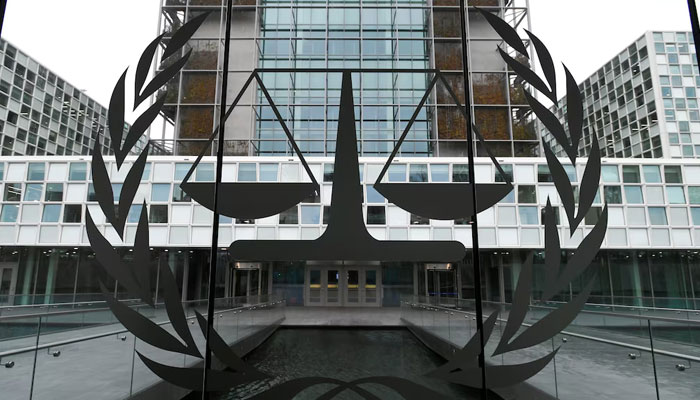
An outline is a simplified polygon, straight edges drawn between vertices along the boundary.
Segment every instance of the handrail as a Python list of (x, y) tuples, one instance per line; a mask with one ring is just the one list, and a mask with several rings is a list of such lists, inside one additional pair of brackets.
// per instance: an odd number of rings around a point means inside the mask
[[(0, 315), (0, 322), (13, 319), (21, 319), (43, 317), (45, 316), (77, 314), (95, 312), (109, 310), (105, 301), (95, 301), (93, 302), (85, 302), (91, 305), (96, 304), (104, 304), (106, 307), (96, 308), (73, 309), (62, 311), (50, 312), (42, 312), (22, 314), (12, 315)], [(253, 296), (240, 296), (220, 298), (215, 299), (216, 302), (239, 299), (245, 299), (253, 297), (258, 297), (261, 295), (257, 295)], [(126, 299), (119, 302), (139, 302), (133, 305), (134, 308), (139, 308), (147, 305), (136, 299)], [(200, 299), (198, 300), (190, 300), (182, 301), (183, 304), (190, 304), (199, 302), (203, 303), (207, 301), (207, 299)], [(159, 303), (155, 303), (156, 308), (165, 304), (161, 302)]]
[[(593, 341), (641, 351), (652, 352), (651, 348), (602, 338), (577, 333), (563, 330), (560, 334)], [(659, 354), (683, 360), (688, 360), (696, 362), (700, 362), (700, 357), (693, 356), (654, 348), (653, 352)], [(448, 312), (456, 312), (473, 316), (476, 314), (467, 311), (452, 309), (434, 305), (408, 302), (403, 302), (412, 306), (418, 306), (425, 309), (430, 308), (442, 310)], [(524, 322), (520, 325), (529, 327), (533, 325)], [(497, 319), (502, 322), (507, 322), (507, 320), (502, 318)]]
[[(41, 350), (86, 341), (119, 334), (122, 333), (129, 332), (128, 329), (120, 329), (98, 334), (88, 335), (76, 338), (68, 339), (36, 346), (32, 346), (0, 352), (0, 359), (9, 356), (28, 352)], [(249, 306), (245, 306), (223, 310), (215, 311), (215, 315), (231, 312), (231, 311), (240, 312), (261, 307), (283, 303), (285, 299), (275, 301), (262, 303)], [(160, 326), (170, 324), (170, 321), (165, 321), (161, 322), (155, 323)], [(187, 320), (195, 319), (195, 316), (186, 317)]]

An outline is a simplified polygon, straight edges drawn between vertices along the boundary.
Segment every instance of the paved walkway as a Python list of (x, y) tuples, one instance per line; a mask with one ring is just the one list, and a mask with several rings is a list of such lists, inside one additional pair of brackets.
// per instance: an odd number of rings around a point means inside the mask
[[(160, 381), (158, 377), (148, 370), (136, 355), (134, 349), (158, 362), (174, 366), (191, 366), (202, 360), (192, 357), (166, 352), (139, 341), (130, 333), (124, 332), (63, 345), (58, 345), (37, 351), (32, 350), (4, 357), (0, 362), (15, 362), (14, 368), (0, 368), (0, 391), (2, 399), (29, 399), (33, 383), (33, 399), (71, 399), (82, 400), (105, 399), (124, 399)], [(283, 316), (282, 311), (270, 308), (221, 313), (215, 321), (215, 329), (230, 345), (268, 326)], [(110, 324), (87, 328), (41, 335), (40, 344), (54, 343), (75, 338), (78, 334), (82, 337), (120, 331), (124, 329), (121, 324)], [(36, 336), (1, 341), (4, 351), (36, 346)], [(190, 329), (201, 352), (204, 352), (204, 338), (197, 323), (192, 319)], [(162, 325), (168, 332), (173, 332), (172, 326)], [(53, 356), (54, 351), (60, 351), (60, 357)], [(164, 321), (161, 317), (156, 316), (155, 322)], [(189, 315), (194, 315), (191, 309)]]
[[(490, 363), (496, 365), (507, 365), (528, 362), (546, 355), (555, 348), (561, 346), (554, 362), (528, 381), (533, 386), (561, 399), (650, 399), (656, 399), (654, 372), (651, 353), (594, 341), (561, 333), (549, 341), (531, 348), (489, 358)], [(458, 347), (462, 347), (476, 331), (474, 317), (457, 312), (431, 311), (415, 308), (402, 314), (406, 320), (449, 342)], [(700, 392), (700, 368), (691, 368), (681, 372), (676, 369), (676, 364), (689, 362), (676, 358), (656, 354), (655, 358), (661, 399), (686, 400), (697, 399)], [(627, 335), (623, 333), (582, 326), (570, 326), (567, 331), (641, 346), (649, 348), (649, 340), (642, 337)], [(658, 340), (654, 344), (655, 350), (673, 351), (700, 358), (700, 347)], [(499, 322), (486, 346), (486, 354), (492, 354), (501, 336), (505, 323)], [(630, 352), (638, 355), (634, 360), (629, 357)]]

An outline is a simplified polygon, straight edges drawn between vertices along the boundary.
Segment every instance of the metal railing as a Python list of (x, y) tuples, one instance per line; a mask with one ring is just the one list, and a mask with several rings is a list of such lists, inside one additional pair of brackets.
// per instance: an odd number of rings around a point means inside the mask
[[(124, 399), (159, 382), (159, 378), (146, 368), (138, 354), (142, 354), (164, 364), (180, 367), (191, 367), (202, 360), (189, 356), (159, 350), (139, 340), (119, 323), (104, 302), (95, 302), (94, 308), (80, 310), (76, 309), (47, 313), (33, 313), (0, 317), (0, 386), (4, 397), (29, 399), (78, 398), (94, 398), (98, 392), (101, 399)], [(285, 299), (272, 295), (216, 298), (214, 328), (227, 343), (232, 344), (273, 325), (280, 323), (284, 316)], [(203, 351), (204, 337), (196, 320), (195, 311), (206, 313), (206, 299), (183, 302), (185, 314), (198, 347)], [(158, 303), (155, 308), (136, 302), (128, 305), (170, 333), (174, 331), (163, 305)]]
[[(491, 338), (486, 345), (486, 354), (489, 365), (510, 365), (531, 361), (561, 347), (550, 364), (527, 382), (557, 398), (580, 398), (583, 392), (599, 398), (631, 398), (694, 399), (700, 391), (700, 330), (700, 321), (692, 319), (585, 310), (563, 331), (545, 342), (528, 349), (491, 357), (501, 336), (510, 308), (509, 304), (486, 302), (483, 309), (485, 318), (495, 311), (499, 311), (499, 318)], [(461, 349), (476, 332), (476, 323), (472, 301), (438, 299), (422, 296), (403, 296), (401, 304), (402, 320)], [(532, 304), (522, 325), (523, 330), (535, 324), (556, 307)]]

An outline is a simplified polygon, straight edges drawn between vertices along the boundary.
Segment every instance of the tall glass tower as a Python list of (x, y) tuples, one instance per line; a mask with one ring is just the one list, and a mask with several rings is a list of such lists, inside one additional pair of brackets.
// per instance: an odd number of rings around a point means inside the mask
[[(234, 5), (228, 99), (234, 99), (253, 69), (262, 69), (263, 81), (304, 154), (324, 156), (334, 153), (341, 74), (332, 69), (347, 68), (384, 70), (437, 69), (443, 71), (459, 98), (463, 101), (460, 29), (458, 2), (454, 0), (335, 1), (241, 0)], [(540, 150), (534, 123), (515, 75), (509, 73), (497, 50), (502, 42), (474, 7), (478, 6), (500, 16), (519, 29), (529, 27), (526, 2), (511, 0), (469, 0), (467, 28), (474, 122), (497, 156), (538, 156)], [(168, 34), (188, 20), (204, 12), (212, 13), (190, 44), (192, 55), (184, 71), (170, 82), (164, 117), (168, 120), (162, 132), (151, 132), (154, 138), (162, 137), (175, 154), (197, 154), (217, 122), (218, 83), (221, 77), (224, 29), (222, 0), (163, 0), (160, 31)], [(390, 153), (428, 86), (432, 74), (421, 72), (382, 72), (373, 71), (353, 74), (358, 134), (358, 148), (362, 156), (378, 156)], [(460, 157), (466, 155), (466, 122), (444, 87), (438, 85), (432, 92), (399, 152), (401, 156), (441, 156)], [(226, 155), (284, 155), (293, 153), (286, 136), (259, 88), (251, 85), (227, 121)], [(477, 156), (486, 154), (477, 146)], [(303, 68), (314, 72), (293, 72)]]

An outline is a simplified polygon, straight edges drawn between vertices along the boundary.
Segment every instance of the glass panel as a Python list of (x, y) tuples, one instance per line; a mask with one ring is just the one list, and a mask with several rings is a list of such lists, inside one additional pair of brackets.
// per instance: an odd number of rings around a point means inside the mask
[(174, 179), (178, 181), (179, 181), (183, 180), (186, 175), (189, 171), (192, 165), (188, 163), (176, 163), (175, 166), (175, 170)]
[(240, 163), (238, 173), (238, 181), (245, 182), (253, 182), (257, 180), (257, 176), (256, 164), (252, 163)]
[(649, 220), (651, 225), (668, 225), (666, 214), (665, 207), (649, 207), (648, 212), (649, 210)]
[(61, 205), (57, 204), (46, 204), (44, 208), (42, 219), (43, 222), (58, 222), (59, 220), (61, 209)]
[(426, 164), (410, 164), (409, 182), (428, 182), (428, 169)]
[(430, 166), (431, 172), (431, 176), (432, 182), (449, 182), (449, 164), (433, 164)]
[(469, 168), (468, 164), (453, 164), (452, 182), (469, 182)]
[(373, 270), (365, 270), (365, 303), (377, 303), (378, 301), (377, 290), (378, 292), (377, 277), (377, 271), (372, 269)]
[(309, 272), (309, 303), (321, 303), (321, 271), (317, 269), (310, 269)]
[(680, 166), (664, 166), (664, 172), (666, 183), (683, 183), (681, 170)]
[(70, 204), (64, 206), (64, 212), (63, 223), (78, 223), (82, 222), (82, 205), (76, 204)]
[(45, 163), (29, 163), (28, 165), (27, 180), (32, 181), (40, 181), (44, 180), (45, 174)]
[(603, 182), (609, 182), (613, 183), (620, 182), (619, 171), (617, 165), (603, 165), (601, 168)]
[(151, 205), (149, 215), (149, 223), (168, 223), (168, 205)]
[(385, 206), (367, 206), (367, 224), (374, 225), (382, 225), (386, 224)]
[(518, 194), (517, 199), (518, 203), (532, 204), (536, 204), (536, 187), (533, 185), (518, 185)]
[(359, 303), (359, 270), (347, 270), (347, 303)]
[(643, 203), (643, 198), (641, 186), (631, 186), (627, 185), (624, 187), (625, 191), (625, 196), (628, 204), (639, 204)]
[(670, 204), (686, 204), (684, 190), (682, 186), (666, 186), (667, 197)]
[(214, 164), (206, 163), (202, 163), (197, 166), (195, 173), (195, 181), (215, 181), (215, 175)]
[(521, 206), (517, 208), (519, 208), (520, 220), (522, 225), (535, 225), (539, 224), (538, 217), (538, 211), (537, 207), (527, 206)]
[(319, 206), (301, 205), (301, 212), (302, 224), (320, 224), (320, 215), (321, 207)]
[(85, 163), (74, 162), (70, 164), (69, 175), (69, 181), (83, 181), (87, 179), (87, 164)]
[(24, 197), (24, 201), (41, 201), (41, 198), (43, 190), (43, 184), (38, 184), (27, 184), (25, 193)]
[(662, 183), (661, 175), (659, 166), (653, 165), (645, 165), (643, 167), (645, 182), (650, 183)]
[(339, 270), (329, 269), (327, 272), (326, 299), (327, 303), (339, 303)]
[[(46, 190), (45, 201), (63, 201), (63, 183), (47, 183)], [(117, 193), (114, 194), (117, 196)]]
[(260, 164), (260, 181), (266, 181), (273, 182), (277, 181), (278, 171), (278, 164)]
[(18, 215), (18, 205), (10, 204), (6, 204), (2, 206), (2, 210), (0, 213), (0, 222), (16, 222)]
[(639, 167), (635, 165), (623, 165), (623, 182), (628, 183), (640, 183), (641, 181), (639, 171)]
[(170, 190), (171, 184), (152, 184), (151, 191), (151, 200), (159, 202), (167, 202), (170, 197)]
[(18, 183), (6, 183), (4, 190), (4, 200), (7, 201), (17, 201), (17, 202), (21, 200), (22, 188), (22, 184)]

